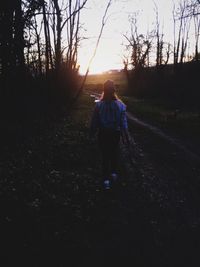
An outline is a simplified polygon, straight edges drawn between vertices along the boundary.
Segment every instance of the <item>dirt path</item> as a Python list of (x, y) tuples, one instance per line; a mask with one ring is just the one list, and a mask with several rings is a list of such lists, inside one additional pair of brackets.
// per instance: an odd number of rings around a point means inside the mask
[[(145, 222), (145, 226), (148, 230), (147, 237), (150, 232), (153, 235), (151, 244), (152, 252), (154, 263), (159, 265), (160, 259), (160, 266), (193, 266), (199, 261), (198, 256), (198, 251), (200, 244), (200, 213), (199, 204), (200, 198), (199, 194), (200, 184), (200, 168), (199, 159), (183, 147), (176, 143), (173, 139), (169, 138), (156, 129), (137, 121), (129, 114), (130, 133), (135, 142), (135, 164), (131, 167), (136, 174), (132, 179), (136, 184), (137, 199), (135, 203), (140, 203), (140, 220)], [(157, 259), (155, 260), (156, 255), (154, 254), (156, 250), (159, 251)]]
[(93, 100), (87, 96), (83, 95), (71, 113), (65, 118), (45, 124), (37, 122), (33, 130), (18, 133), (3, 140), (1, 145), (0, 162), (0, 239), (2, 250), (1, 266), (29, 266), (33, 267), (54, 266), (60, 267), (67, 266), (114, 266), (118, 263), (122, 266), (163, 266), (167, 267), (176, 266), (198, 266), (194, 264), (198, 259), (199, 249), (200, 218), (199, 205), (199, 165), (180, 149), (172, 144), (136, 123), (130, 123), (130, 134), (134, 139), (133, 146), (128, 148), (122, 144), (121, 149), (120, 180), (108, 191), (102, 190), (98, 149), (96, 142), (91, 142), (88, 133), (89, 122), (94, 104)]
[[(182, 150), (183, 153), (188, 155), (191, 159), (192, 160), (199, 162), (200, 165), (200, 156), (196, 153), (192, 151), (190, 150), (192, 149), (187, 148), (187, 146), (183, 144), (183, 140), (182, 142), (176, 138), (167, 134), (157, 127), (152, 125), (151, 124), (140, 119), (134, 116), (131, 112), (127, 112), (127, 116), (131, 124), (132, 123), (137, 124), (137, 125), (142, 127), (150, 131), (159, 137), (163, 138), (164, 139), (169, 143), (175, 146), (176, 146), (177, 149)], [(98, 100), (100, 96), (100, 94), (93, 92), (89, 92), (88, 94), (93, 98), (96, 100)], [(191, 141), (192, 143), (192, 140)]]
[[(199, 193), (200, 189), (200, 159), (198, 155), (187, 148), (181, 142), (174, 138), (169, 136), (157, 128), (136, 118), (130, 113), (128, 113), (129, 124), (132, 141), (131, 149), (125, 145), (121, 144), (122, 159), (124, 163), (124, 174), (126, 177), (126, 185), (123, 191), (118, 197), (123, 208), (124, 215), (120, 218), (125, 221), (126, 228), (123, 232), (125, 237), (129, 231), (129, 249), (125, 245), (122, 251), (127, 248), (129, 259), (136, 259), (132, 263), (142, 264), (138, 266), (194, 266), (199, 262), (198, 255), (198, 251), (200, 247), (200, 211), (199, 207), (200, 197)], [(132, 258), (129, 253), (134, 253)]]
[(151, 132), (159, 137), (164, 139), (170, 144), (174, 145), (177, 149), (182, 150), (183, 153), (190, 157), (191, 160), (198, 161), (200, 164), (200, 156), (189, 149), (182, 143), (177, 139), (171, 136), (170, 136), (157, 127), (150, 124), (139, 119), (134, 116), (129, 112), (127, 112), (127, 116), (130, 122), (138, 125), (146, 129), (151, 131)]

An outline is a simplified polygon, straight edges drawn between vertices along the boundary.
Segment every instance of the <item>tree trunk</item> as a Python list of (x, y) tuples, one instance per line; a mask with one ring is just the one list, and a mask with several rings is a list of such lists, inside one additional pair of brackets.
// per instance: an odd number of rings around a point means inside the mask
[(55, 60), (56, 70), (59, 71), (61, 66), (61, 31), (62, 33), (61, 24), (61, 12), (58, 2), (58, 0), (53, 0), (54, 5), (56, 12), (57, 23), (56, 28), (57, 36), (56, 40), (55, 53)]
[(46, 63), (45, 61), (46, 75), (49, 71), (49, 41), (47, 27), (48, 27), (47, 22), (46, 14), (45, 1), (42, 1), (42, 8), (43, 16), (44, 24), (44, 28), (45, 44), (45, 57)]
[(15, 64), (14, 58), (13, 43), (13, 17), (14, 11), (12, 7), (12, 9), (7, 6), (5, 6), (1, 9), (0, 18), (1, 21), (0, 26), (0, 39), (1, 45), (0, 47), (1, 51), (0, 56), (1, 68), (1, 72), (3, 79), (7, 76), (9, 76), (9, 75)]
[(37, 46), (38, 58), (39, 76), (40, 75), (42, 75), (42, 67), (41, 56), (40, 41), (40, 37), (37, 29), (37, 25), (36, 16), (34, 16), (34, 18), (35, 26), (34, 26), (36, 37)]
[(22, 13), (22, 9), (21, 4), (22, 6), (22, 2), (21, 0), (17, 0), (16, 2), (15, 15), (15, 48), (16, 62), (16, 66), (20, 66), (18, 67), (22, 70), (24, 70), (25, 66), (24, 51), (24, 44), (25, 46), (24, 37), (24, 23)]

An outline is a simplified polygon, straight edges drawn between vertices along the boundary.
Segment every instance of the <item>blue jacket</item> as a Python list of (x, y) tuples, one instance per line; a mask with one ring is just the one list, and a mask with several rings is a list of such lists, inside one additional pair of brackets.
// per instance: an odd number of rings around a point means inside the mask
[(105, 128), (108, 129), (112, 129), (118, 131), (120, 131), (124, 129), (128, 129), (127, 119), (126, 114), (126, 105), (119, 100), (115, 100), (109, 101), (102, 100), (102, 101), (97, 102), (93, 113), (91, 124), (91, 131), (93, 134), (99, 129)]

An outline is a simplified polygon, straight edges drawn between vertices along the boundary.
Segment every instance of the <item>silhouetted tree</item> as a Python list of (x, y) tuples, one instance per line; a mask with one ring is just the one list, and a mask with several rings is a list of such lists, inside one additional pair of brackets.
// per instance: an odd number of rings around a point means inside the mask
[(158, 68), (161, 64), (162, 66), (163, 60), (163, 44), (164, 46), (163, 38), (164, 34), (162, 33), (160, 33), (160, 23), (159, 19), (158, 8), (156, 4), (154, 2), (155, 7), (156, 19), (156, 27), (155, 31), (156, 39), (156, 65)]
[(149, 54), (152, 46), (153, 37), (152, 33), (148, 33), (147, 31), (147, 35), (141, 34), (138, 33), (137, 19), (136, 15), (131, 18), (131, 32), (130, 37), (129, 37), (125, 35), (124, 36), (128, 42), (127, 48), (131, 50), (131, 63), (134, 69), (137, 71), (141, 69), (147, 65), (148, 59)]
[[(195, 0), (180, 0), (178, 3), (178, 7), (174, 7), (173, 13), (174, 23), (174, 64), (181, 63), (182, 63), (185, 58), (186, 54), (186, 50), (188, 45), (188, 39), (190, 28), (191, 22), (192, 17), (194, 21), (195, 35), (195, 46), (194, 57), (197, 61), (198, 59), (198, 51), (199, 41), (200, 21), (199, 16), (200, 14), (199, 9), (200, 11), (200, 6), (199, 1)], [(178, 34), (176, 34), (176, 29), (178, 26)]]
[(24, 58), (24, 45), (25, 45), (23, 33), (24, 33), (24, 23), (22, 13), (22, 4), (21, 0), (3, 0), (0, 5), (1, 34), (0, 38), (1, 48), (1, 54), (0, 58), (1, 64), (1, 72), (3, 76), (10, 75), (17, 68), (23, 70), (25, 61)]

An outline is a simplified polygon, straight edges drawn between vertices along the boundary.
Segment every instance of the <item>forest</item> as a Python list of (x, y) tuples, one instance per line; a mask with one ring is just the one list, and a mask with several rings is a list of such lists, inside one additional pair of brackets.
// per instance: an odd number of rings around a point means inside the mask
[[(94, 59), (109, 19), (109, 10), (118, 1), (108, 0), (96, 36), (94, 50), (90, 52), (85, 74), (80, 74), (79, 52), (83, 41), (87, 38), (82, 22), (82, 14), (92, 0), (0, 0), (0, 135), (0, 244), (2, 248), (0, 266), (90, 266), (113, 266), (119, 263), (123, 266), (174, 266), (199, 266), (200, 230), (199, 191), (200, 163), (199, 146), (199, 101), (200, 97), (199, 84), (200, 56), (200, 0), (176, 0), (172, 11), (173, 25), (173, 41), (166, 39), (158, 8), (154, 2), (155, 19), (151, 29), (141, 33), (139, 25), (139, 13), (131, 12), (129, 29), (124, 29), (123, 41), (122, 69), (103, 75), (90, 76), (90, 65)], [(128, 116), (130, 144), (120, 143), (120, 153), (119, 180), (107, 191), (102, 189), (99, 151), (96, 142), (89, 137), (90, 122), (95, 103), (91, 95), (98, 98), (102, 88), (103, 80), (99, 81), (103, 77), (115, 79), (117, 92), (128, 107)]]
[[(87, 1), (69, 1), (61, 6), (58, 0), (52, 1), (13, 1), (1, 1), (0, 16), (0, 41), (1, 45), (0, 64), (1, 96), (1, 107), (9, 105), (9, 109), (14, 109), (15, 113), (21, 109), (22, 114), (25, 110), (31, 113), (37, 113), (45, 110), (49, 110), (56, 108), (57, 110), (61, 109), (75, 97), (80, 85), (80, 80), (78, 72), (77, 55), (79, 43), (81, 38), (80, 33), (80, 13)], [(65, 42), (64, 45), (62, 39), (65, 33)]]
[[(1, 95), (2, 107), (11, 101), (13, 109), (17, 104), (16, 110), (26, 108), (31, 112), (37, 101), (37, 110), (62, 106), (68, 104), (83, 87), (84, 80), (79, 73), (78, 51), (81, 41), (85, 38), (82, 30), (81, 17), (81, 12), (87, 5), (88, 0), (80, 1), (81, 0), (61, 2), (57, 0), (46, 1), (42, 0), (32, 0), (26, 1), (18, 0), (1, 1), (0, 18), (0, 52), (0, 67)], [(158, 94), (171, 95), (176, 98), (179, 90), (184, 87), (182, 95), (190, 96), (194, 94), (189, 92), (191, 87), (197, 87), (198, 81), (199, 59), (199, 41), (200, 23), (199, 12), (200, 4), (198, 0), (181, 0), (176, 3), (172, 12), (174, 26), (173, 33), (173, 43), (167, 42), (164, 38), (163, 26), (160, 19), (158, 8), (155, 3), (155, 20), (154, 27), (145, 33), (139, 32), (137, 12), (130, 17), (130, 35), (124, 34), (126, 42), (123, 62), (126, 75), (129, 85), (129, 92), (138, 97), (149, 96), (154, 97)], [(102, 25), (97, 46), (106, 23), (102, 18)], [(192, 44), (190, 43), (191, 27), (194, 33)], [(113, 2), (109, 1), (104, 16), (105, 18), (107, 10)], [(194, 100), (199, 96), (196, 89)], [(182, 78), (187, 76), (191, 78), (186, 81)]]
[[(173, 9), (173, 44), (164, 40), (165, 34), (163, 31), (163, 26), (160, 20), (157, 6), (155, 4), (155, 24), (153, 30), (148, 30), (145, 34), (141, 34), (138, 30), (138, 16), (136, 13), (131, 19), (131, 32), (130, 36), (125, 35), (127, 42), (128, 57), (124, 57), (124, 69), (129, 85), (129, 95), (141, 98), (162, 99), (162, 102), (171, 102), (176, 108), (191, 107), (198, 108), (199, 91), (198, 89), (199, 81), (198, 74), (200, 66), (199, 63), (199, 33), (200, 29), (199, 12), (199, 1), (180, 1), (177, 7)], [(193, 43), (191, 36), (191, 31), (192, 27), (194, 30)]]

